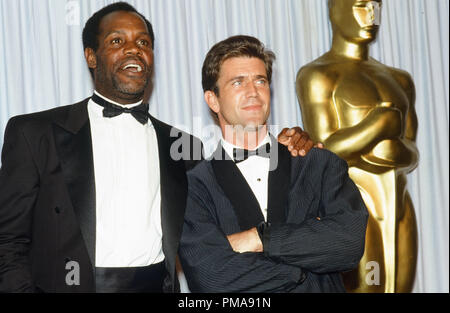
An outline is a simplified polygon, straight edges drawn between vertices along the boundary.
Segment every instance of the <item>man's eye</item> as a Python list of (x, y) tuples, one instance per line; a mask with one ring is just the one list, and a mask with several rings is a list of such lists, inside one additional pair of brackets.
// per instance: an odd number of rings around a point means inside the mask
[(256, 83), (259, 85), (265, 85), (267, 81), (264, 79), (259, 79), (261, 80), (257, 80)]
[(111, 40), (111, 43), (114, 44), (120, 44), (121, 43), (121, 39), (119, 38), (115, 38)]
[(143, 46), (148, 46), (149, 44), (150, 43), (146, 40), (142, 39), (143, 40), (139, 40), (138, 43)]
[(240, 81), (235, 81), (231, 84), (234, 86), (238, 86), (242, 85), (242, 82)]

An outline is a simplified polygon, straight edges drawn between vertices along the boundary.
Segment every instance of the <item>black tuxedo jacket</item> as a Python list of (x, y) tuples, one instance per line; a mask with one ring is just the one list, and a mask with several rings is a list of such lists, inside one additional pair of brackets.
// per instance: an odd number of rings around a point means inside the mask
[(358, 189), (348, 176), (347, 163), (328, 150), (313, 149), (304, 157), (292, 158), (286, 147), (274, 142), (271, 149), (278, 152), (278, 157), (271, 157), (271, 168), (275, 170), (269, 172), (268, 188), (268, 215), (267, 222), (271, 224), (263, 233), (264, 253), (240, 253), (234, 252), (226, 236), (252, 228), (265, 221), (258, 202), (242, 174), (232, 160), (216, 160), (216, 156), (225, 154), (220, 145), (214, 159), (200, 162), (196, 167), (188, 172), (188, 198), (179, 255), (190, 290), (194, 292), (345, 292), (339, 272), (355, 268), (363, 254), (368, 213)]
[[(58, 292), (95, 292), (95, 236), (96, 232), (95, 213), (95, 184), (90, 126), (87, 110), (88, 98), (79, 103), (42, 112), (15, 117), (8, 121), (2, 154), (2, 166), (0, 170), (0, 291), (13, 292), (31, 291)], [(161, 178), (161, 213), (165, 262), (169, 274), (164, 287), (164, 291), (179, 291), (179, 286), (175, 271), (175, 261), (181, 233), (187, 193), (186, 170), (196, 162), (183, 161), (191, 158), (184, 155), (184, 159), (175, 160), (170, 157), (171, 145), (182, 136), (196, 147), (202, 146), (200, 141), (185, 133), (173, 130), (170, 126), (150, 116), (156, 131), (159, 151)], [(66, 270), (66, 264), (71, 261), (78, 261), (80, 273), (80, 285), (70, 285), (66, 284), (66, 277), (71, 267)], [(178, 136), (171, 138), (171, 131)]]

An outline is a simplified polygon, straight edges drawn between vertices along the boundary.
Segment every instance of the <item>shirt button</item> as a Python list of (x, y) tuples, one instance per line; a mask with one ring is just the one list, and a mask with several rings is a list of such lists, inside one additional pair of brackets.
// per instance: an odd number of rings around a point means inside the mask
[(257, 178), (257, 181), (260, 182), (261, 182), (261, 178)]

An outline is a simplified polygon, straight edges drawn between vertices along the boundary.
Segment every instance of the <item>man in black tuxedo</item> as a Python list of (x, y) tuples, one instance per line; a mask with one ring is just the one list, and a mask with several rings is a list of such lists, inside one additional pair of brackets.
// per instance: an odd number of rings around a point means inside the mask
[(356, 268), (363, 253), (368, 213), (357, 187), (348, 177), (348, 168), (346, 162), (328, 150), (313, 149), (304, 157), (293, 158), (285, 147), (277, 143), (268, 131), (267, 121), (270, 111), (270, 84), (274, 54), (266, 49), (258, 39), (246, 36), (234, 36), (218, 43), (208, 53), (203, 64), (202, 77), (205, 99), (211, 110), (217, 114), (223, 137), (211, 160), (204, 160), (188, 172), (188, 197), (179, 255), (190, 290), (194, 292), (346, 292), (339, 273)]
[[(180, 291), (175, 270), (176, 256), (183, 223), (187, 192), (186, 172), (201, 156), (201, 144), (199, 140), (178, 130), (178, 137), (171, 137), (172, 127), (148, 115), (148, 104), (143, 101), (144, 93), (150, 81), (153, 68), (153, 53), (154, 35), (150, 22), (127, 3), (115, 3), (98, 11), (87, 21), (83, 33), (83, 43), (86, 60), (94, 80), (95, 91), (93, 96), (79, 103), (50, 110), (11, 118), (6, 128), (0, 173), (0, 292), (143, 292)], [(281, 137), (286, 144), (293, 145), (292, 153), (303, 148), (308, 151), (313, 143), (299, 131), (284, 129)], [(171, 157), (170, 146), (181, 137), (187, 145), (187, 150), (181, 152), (182, 159)]]

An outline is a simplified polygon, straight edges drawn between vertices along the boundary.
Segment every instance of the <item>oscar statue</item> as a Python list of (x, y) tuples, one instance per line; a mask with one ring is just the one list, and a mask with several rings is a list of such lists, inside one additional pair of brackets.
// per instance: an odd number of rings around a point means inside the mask
[(296, 90), (301, 109), (304, 128), (312, 136), (313, 140), (323, 142), (326, 148), (334, 152), (348, 162), (350, 176), (358, 187), (370, 213), (366, 236), (366, 247), (358, 269), (344, 274), (344, 282), (348, 291), (355, 292), (411, 292), (415, 276), (417, 253), (417, 228), (413, 204), (406, 188), (406, 175), (417, 167), (419, 155), (415, 142), (418, 124), (414, 106), (415, 98), (415, 88), (411, 77), (407, 72), (384, 65), (369, 56), (369, 46), (376, 38), (380, 23), (382, 1), (344, 0), (329, 0), (329, 13), (333, 32), (332, 49), (298, 71), (296, 82)]

